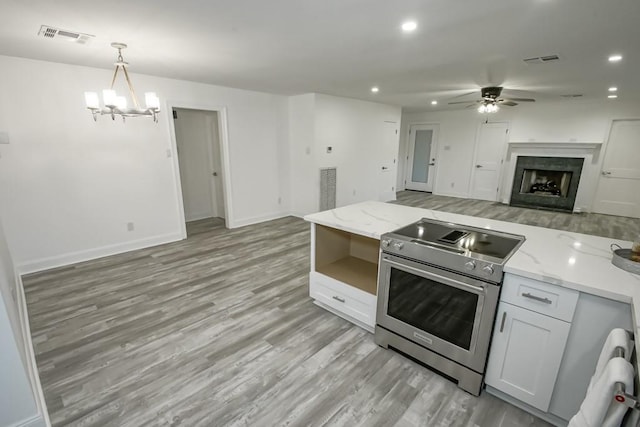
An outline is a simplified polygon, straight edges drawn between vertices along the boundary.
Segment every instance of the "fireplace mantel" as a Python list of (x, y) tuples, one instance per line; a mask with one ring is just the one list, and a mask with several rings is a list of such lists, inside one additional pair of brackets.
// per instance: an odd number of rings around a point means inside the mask
[(523, 141), (509, 141), (509, 146), (517, 147), (536, 148), (549, 148), (588, 149), (597, 149), (602, 146), (603, 142), (599, 141), (583, 141), (579, 142), (573, 141), (555, 142)]
[(585, 159), (575, 204), (574, 212), (589, 212), (597, 183), (600, 166), (603, 141), (565, 141), (561, 142), (539, 141), (510, 141), (507, 146), (503, 165), (501, 182), (500, 199), (503, 203), (508, 204), (510, 199), (514, 176), (515, 168), (518, 156), (563, 157), (580, 157)]

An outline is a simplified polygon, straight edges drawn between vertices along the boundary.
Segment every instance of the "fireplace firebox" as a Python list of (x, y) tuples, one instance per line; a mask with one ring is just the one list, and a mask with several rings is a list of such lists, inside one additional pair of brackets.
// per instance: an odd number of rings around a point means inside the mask
[(573, 212), (584, 161), (582, 158), (518, 156), (517, 159), (511, 196), (510, 205), (515, 206)]

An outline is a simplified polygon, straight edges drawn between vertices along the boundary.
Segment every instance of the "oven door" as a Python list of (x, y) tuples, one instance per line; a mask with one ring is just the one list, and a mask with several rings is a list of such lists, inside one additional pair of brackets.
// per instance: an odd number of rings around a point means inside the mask
[(499, 291), (499, 286), (470, 278), (431, 266), (383, 253), (380, 258), (380, 265), (378, 291), (377, 324), (447, 358), (464, 365), (480, 373), (484, 372), (496, 309)]

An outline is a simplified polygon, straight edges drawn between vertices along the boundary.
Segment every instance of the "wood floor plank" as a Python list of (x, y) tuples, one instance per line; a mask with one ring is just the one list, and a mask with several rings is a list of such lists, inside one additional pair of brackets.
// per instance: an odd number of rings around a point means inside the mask
[[(485, 393), (478, 397), (470, 396), (448, 380), (397, 353), (377, 347), (369, 333), (314, 305), (308, 295), (310, 226), (299, 218), (289, 217), (228, 231), (219, 218), (188, 223), (188, 240), (99, 259), (23, 277), (37, 363), (53, 426), (402, 426), (546, 426), (544, 422)], [(638, 221), (602, 215), (574, 215), (515, 208), (488, 202), (434, 196), (417, 192), (400, 192), (397, 203), (619, 238), (640, 233)]]

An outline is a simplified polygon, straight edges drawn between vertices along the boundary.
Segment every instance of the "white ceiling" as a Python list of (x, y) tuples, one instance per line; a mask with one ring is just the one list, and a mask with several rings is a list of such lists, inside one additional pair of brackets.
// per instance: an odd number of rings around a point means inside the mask
[[(317, 92), (400, 105), (411, 111), (446, 108), (447, 101), (482, 86), (492, 84), (506, 86), (505, 95), (535, 97), (539, 102), (574, 93), (584, 94), (584, 98), (605, 99), (609, 85), (619, 86), (619, 99), (640, 99), (640, 1), (636, 0), (207, 0), (175, 1), (159, 0), (99, 1), (1, 0), (0, 54), (111, 69), (116, 53), (109, 45), (113, 40), (129, 44), (124, 54), (133, 72), (283, 94)], [(97, 36), (87, 45), (51, 40), (36, 36), (42, 24)], [(553, 54), (561, 56), (556, 63), (526, 65), (522, 59)], [(409, 18), (418, 22), (418, 31), (404, 35), (399, 25)], [(617, 51), (625, 57), (620, 63), (610, 64), (606, 58)], [(373, 85), (381, 87), (377, 95), (369, 91)], [(476, 94), (452, 100), (475, 99)], [(434, 108), (429, 102), (435, 98), (440, 104)]]

